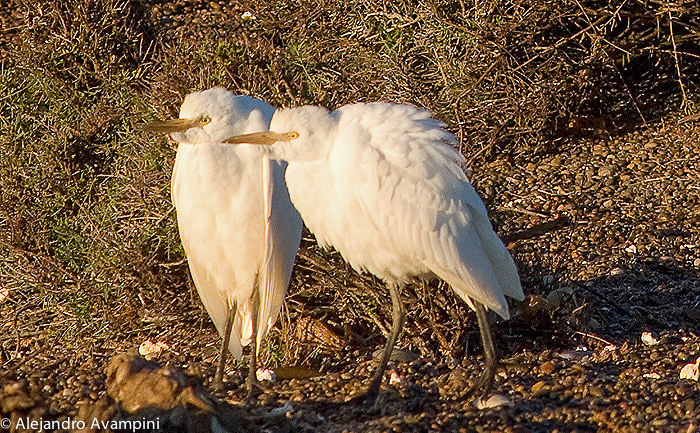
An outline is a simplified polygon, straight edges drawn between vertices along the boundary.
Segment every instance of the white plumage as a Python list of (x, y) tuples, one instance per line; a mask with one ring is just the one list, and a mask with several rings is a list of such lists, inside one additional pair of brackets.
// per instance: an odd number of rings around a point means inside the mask
[[(273, 116), (269, 133), (247, 135), (226, 140), (233, 143), (244, 142), (270, 144), (270, 157), (288, 161), (286, 179), (291, 199), (308, 227), (322, 245), (333, 245), (355, 269), (370, 272), (387, 282), (390, 288), (407, 282), (413, 277), (437, 276), (449, 283), (459, 296), (475, 309), (474, 300), (506, 318), (510, 316), (505, 296), (523, 300), (523, 294), (517, 270), (510, 254), (491, 227), (485, 207), (461, 169), (465, 159), (451, 146), (457, 141), (440, 122), (431, 118), (430, 113), (411, 106), (382, 103), (347, 105), (333, 112), (317, 106), (278, 110)], [(402, 311), (395, 305), (394, 321), (399, 329), (402, 325)]]
[[(271, 157), (289, 161), (286, 177), (291, 199), (309, 228), (321, 244), (334, 246), (355, 269), (368, 271), (389, 283), (396, 282), (404, 283), (413, 277), (434, 274), (446, 281), (464, 300), (475, 299), (505, 318), (510, 317), (504, 295), (522, 300), (523, 294), (516, 267), (508, 251), (492, 229), (485, 207), (461, 169), (465, 159), (450, 145), (456, 142), (454, 136), (443, 129), (443, 124), (431, 118), (429, 112), (405, 105), (375, 103), (350, 105), (330, 113), (319, 107), (280, 110), (274, 115), (270, 130), (276, 132), (296, 131), (300, 138), (271, 145)], [(318, 130), (327, 132), (323, 138)]]
[[(277, 318), (282, 305), (300, 240), (302, 221), (290, 202), (284, 179), (286, 163), (270, 160), (259, 146), (251, 145), (232, 146), (221, 143), (223, 139), (232, 135), (268, 129), (274, 108), (265, 103), (246, 96), (237, 96), (221, 87), (187, 95), (180, 110), (180, 119), (152, 124), (149, 129), (162, 132), (170, 132), (178, 147), (172, 179), (172, 199), (176, 209), (180, 236), (187, 255), (189, 267), (199, 295), (219, 333), (223, 338), (229, 309), (236, 308), (228, 349), (239, 360), (243, 347), (253, 340), (253, 319), (257, 324), (257, 347)], [(267, 237), (265, 232), (268, 216), (269, 224)]]

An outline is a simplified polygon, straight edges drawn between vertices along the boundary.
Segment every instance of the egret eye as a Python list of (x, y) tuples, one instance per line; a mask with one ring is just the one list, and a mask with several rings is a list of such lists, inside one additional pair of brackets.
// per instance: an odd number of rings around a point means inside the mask
[(299, 133), (292, 131), (293, 132), (288, 132), (286, 135), (288, 139), (293, 140), (299, 137)]
[(200, 124), (203, 126), (208, 124), (211, 122), (211, 118), (209, 116), (203, 115), (200, 119)]

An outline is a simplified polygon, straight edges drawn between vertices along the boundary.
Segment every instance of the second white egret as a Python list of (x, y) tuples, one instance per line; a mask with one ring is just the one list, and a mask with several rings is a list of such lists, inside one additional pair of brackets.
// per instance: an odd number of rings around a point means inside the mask
[(288, 161), (286, 180), (292, 202), (321, 245), (334, 247), (357, 271), (367, 271), (387, 282), (392, 301), (392, 327), (381, 359), (367, 391), (361, 399), (374, 399), (377, 395), (388, 360), (405, 321), (405, 310), (400, 297), (400, 287), (414, 277), (439, 277), (448, 283), (458, 295), (476, 311), (485, 355), (485, 370), (468, 394), (480, 388), (488, 392), (492, 386), (496, 365), (496, 356), (485, 308), (491, 309), (505, 319), (510, 317), (505, 295), (520, 300), (524, 297), (518, 273), (512, 257), (492, 228), (485, 207), (463, 172), (464, 158), (452, 146), (457, 139), (444, 128), (444, 124), (430, 117), (430, 113), (412, 106), (382, 103), (348, 105), (332, 112), (323, 108), (310, 106), (275, 111), (269, 131), (232, 137), (225, 142), (266, 144), (272, 158)]

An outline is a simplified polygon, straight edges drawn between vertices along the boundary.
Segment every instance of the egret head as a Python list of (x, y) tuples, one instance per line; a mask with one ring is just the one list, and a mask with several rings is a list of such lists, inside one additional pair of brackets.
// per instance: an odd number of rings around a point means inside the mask
[(327, 109), (314, 106), (303, 106), (305, 107), (280, 109), (275, 112), (270, 125), (269, 132), (262, 132), (240, 135), (236, 135), (224, 140), (224, 142), (235, 144), (245, 143), (269, 145), (269, 152), (273, 158), (289, 161), (309, 161), (321, 159), (326, 156), (332, 142), (332, 135), (336, 126), (336, 122)]
[(174, 140), (180, 143), (186, 143), (193, 144), (207, 142), (219, 143), (232, 135), (244, 133), (268, 128), (274, 108), (265, 103), (246, 96), (237, 95), (225, 89), (217, 87), (203, 91), (190, 93), (185, 98), (180, 110), (179, 118), (160, 122), (153, 122), (144, 126), (146, 130), (153, 132), (169, 133)]

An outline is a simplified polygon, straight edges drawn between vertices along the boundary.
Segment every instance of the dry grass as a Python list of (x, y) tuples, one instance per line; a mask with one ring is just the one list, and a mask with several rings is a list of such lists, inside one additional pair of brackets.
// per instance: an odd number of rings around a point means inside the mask
[(80, 298), (75, 329), (90, 329), (91, 316), (104, 314), (99, 309), (120, 297), (125, 291), (152, 290), (170, 279), (185, 282), (182, 273), (172, 277), (159, 265), (181, 258), (169, 202), (168, 173), (173, 154), (166, 146), (134, 131), (134, 123), (144, 115), (140, 94), (147, 85), (144, 75), (149, 63), (143, 54), (147, 39), (138, 22), (137, 9), (127, 2), (85, 2), (70, 7), (64, 2), (38, 2), (22, 6), (23, 20), (18, 36), (23, 43), (12, 47), (12, 63), (0, 77), (2, 90), (0, 140), (3, 158), (0, 164), (2, 194), (0, 198), (0, 243), (3, 251), (0, 269), (2, 285), (13, 290), (46, 293), (57, 291), (60, 295), (48, 302), (47, 309)]
[[(174, 1), (175, 8), (125, 0), (22, 1), (0, 36), (4, 62), (0, 85), (0, 286), (11, 289), (13, 298), (38, 297), (48, 310), (70, 308), (72, 321), (57, 326), (67, 339), (97, 331), (116, 334), (124, 323), (138, 319), (138, 305), (158, 301), (162, 290), (179, 291), (188, 283), (169, 197), (169, 177), (174, 153), (165, 142), (136, 131), (135, 124), (154, 117), (174, 114), (186, 92), (220, 85), (282, 105), (321, 104), (332, 108), (350, 102), (376, 100), (407, 102), (429, 108), (457, 134), (473, 167), (484, 165), (494, 154), (527, 155), (555, 151), (560, 137), (585, 133), (613, 134), (690, 106), (698, 89), (700, 22), (693, 3), (566, 1), (531, 2), (491, 1), (486, 3), (407, 1), (378, 4), (365, 0), (314, 3), (302, 0), (228, 5), (235, 14), (211, 15), (205, 2)], [(353, 274), (337, 257), (319, 253), (310, 244), (300, 257), (287, 318), (313, 313), (377, 342), (386, 323), (385, 294), (374, 280)], [(420, 350), (459, 354), (467, 337), (463, 325), (468, 310), (443, 288), (432, 288), (428, 297), (420, 284), (405, 293), (412, 313), (405, 339)], [(185, 16), (182, 28), (167, 27), (165, 19)], [(357, 288), (340, 294), (330, 288), (349, 284)], [(254, 11), (256, 20), (241, 20), (240, 11)], [(284, 337), (278, 333), (271, 345), (284, 348)]]

